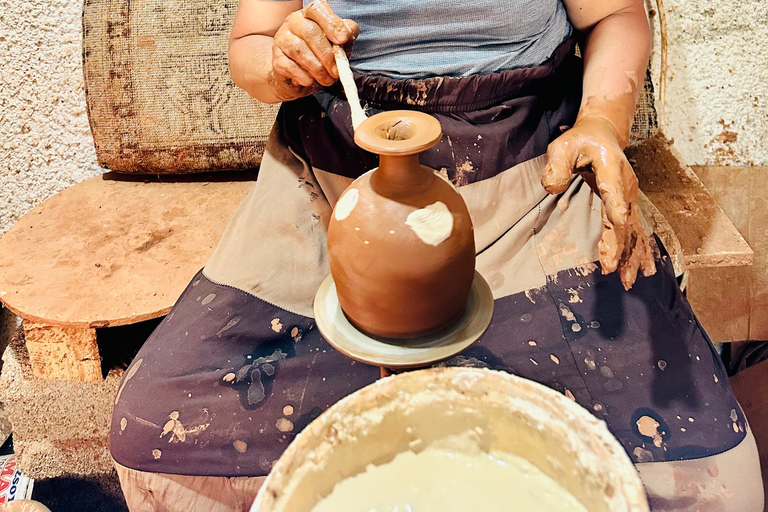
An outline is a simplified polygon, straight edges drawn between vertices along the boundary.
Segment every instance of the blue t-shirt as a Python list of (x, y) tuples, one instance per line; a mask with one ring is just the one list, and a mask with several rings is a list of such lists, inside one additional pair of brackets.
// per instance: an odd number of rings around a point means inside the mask
[(512, 1), (480, 0), (453, 1), (449, 0), (329, 0), (330, 6), (340, 17), (355, 20), (360, 26), (360, 35), (355, 44), (351, 59), (352, 69), (358, 73), (381, 75), (396, 78), (425, 78), (433, 76), (464, 76), (538, 65), (548, 59), (556, 48), (571, 35), (572, 30), (562, 0), (516, 0)]

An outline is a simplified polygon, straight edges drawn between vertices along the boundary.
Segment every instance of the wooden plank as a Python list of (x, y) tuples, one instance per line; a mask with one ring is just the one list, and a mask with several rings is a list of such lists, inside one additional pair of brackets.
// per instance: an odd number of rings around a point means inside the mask
[(750, 314), (750, 340), (768, 340), (768, 277), (768, 167), (753, 167), (750, 182), (750, 213), (748, 238), (755, 251), (755, 261), (750, 283), (752, 300)]
[(746, 369), (740, 372), (730, 379), (733, 391), (743, 409), (755, 437), (760, 458), (760, 462), (763, 469), (763, 479), (766, 505), (768, 505), (768, 361), (764, 361)]
[(681, 156), (670, 142), (661, 133), (638, 145), (627, 149), (627, 155), (638, 177), (640, 188), (666, 219), (680, 242), (683, 252), (683, 260), (687, 268), (718, 267), (749, 265), (753, 260), (753, 253), (745, 240), (715, 201), (694, 172), (684, 164)]
[[(713, 197), (743, 235), (754, 251), (753, 265), (747, 270), (730, 272), (693, 270), (690, 275), (691, 283), (688, 292), (688, 297), (698, 316), (715, 341), (768, 340), (768, 316), (764, 314), (768, 307), (768, 167), (744, 166), (707, 166), (693, 168)], [(746, 320), (746, 334), (743, 324)]]
[(92, 328), (125, 325), (165, 315), (194, 275), (208, 260), (235, 210), (255, 184), (255, 175), (242, 173), (218, 174), (205, 176), (156, 178), (109, 175), (92, 178), (65, 190), (41, 204), (25, 216), (0, 239), (0, 298), (6, 306), (21, 317), (38, 323)]
[(752, 268), (748, 266), (728, 267), (698, 268), (690, 270), (686, 290), (687, 297), (700, 322), (712, 340), (720, 343), (746, 341), (750, 339), (750, 317), (751, 303), (750, 286)]
[(741, 234), (745, 237), (746, 241), (750, 244), (749, 233), (750, 211), (751, 182), (754, 168), (747, 166), (690, 166), (720, 207)]
[(102, 373), (95, 329), (85, 328), (55, 326), (24, 321), (22, 325), (33, 374), (38, 378), (87, 382), (102, 382)]
[[(699, 268), (690, 270), (687, 292), (687, 297), (699, 319), (714, 342), (736, 342), (750, 339), (750, 314), (752, 301), (751, 286), (753, 273), (758, 270), (759, 251), (751, 267), (723, 267), (707, 269)], [(749, 231), (750, 219), (750, 197), (752, 171), (751, 167), (692, 166), (692, 168), (717, 203), (750, 245)]]

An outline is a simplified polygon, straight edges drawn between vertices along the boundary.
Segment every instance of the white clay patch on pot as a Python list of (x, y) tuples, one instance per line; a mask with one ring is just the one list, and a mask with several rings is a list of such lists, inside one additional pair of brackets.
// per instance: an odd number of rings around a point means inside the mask
[(431, 245), (436, 246), (449, 238), (453, 230), (453, 215), (444, 203), (439, 201), (421, 209), (411, 212), (408, 216), (405, 222), (424, 243)]
[(334, 214), (336, 220), (341, 221), (347, 218), (351, 213), (357, 204), (359, 199), (359, 190), (355, 188), (348, 190), (338, 201), (335, 207)]

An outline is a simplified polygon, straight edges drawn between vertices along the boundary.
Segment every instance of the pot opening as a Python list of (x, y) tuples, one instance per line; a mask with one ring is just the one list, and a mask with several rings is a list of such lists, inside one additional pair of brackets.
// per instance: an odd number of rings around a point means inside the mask
[(375, 129), (375, 133), (379, 136), (387, 140), (407, 140), (411, 138), (415, 135), (415, 130), (410, 119), (405, 118), (395, 120), (380, 124)]

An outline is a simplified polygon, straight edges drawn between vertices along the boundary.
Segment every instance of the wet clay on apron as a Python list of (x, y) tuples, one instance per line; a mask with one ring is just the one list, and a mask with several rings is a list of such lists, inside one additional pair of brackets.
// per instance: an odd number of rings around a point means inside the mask
[(474, 274), (475, 250), (472, 224), (466, 204), (456, 188), (434, 170), (419, 164), (419, 153), (436, 144), (441, 138), (440, 124), (433, 116), (416, 111), (392, 111), (378, 114), (362, 122), (355, 133), (355, 142), (364, 149), (380, 155), (379, 167), (354, 181), (337, 201), (328, 231), (328, 257), (341, 308), (354, 326), (371, 335), (392, 338), (409, 338), (438, 332), (458, 320), (465, 310)]

